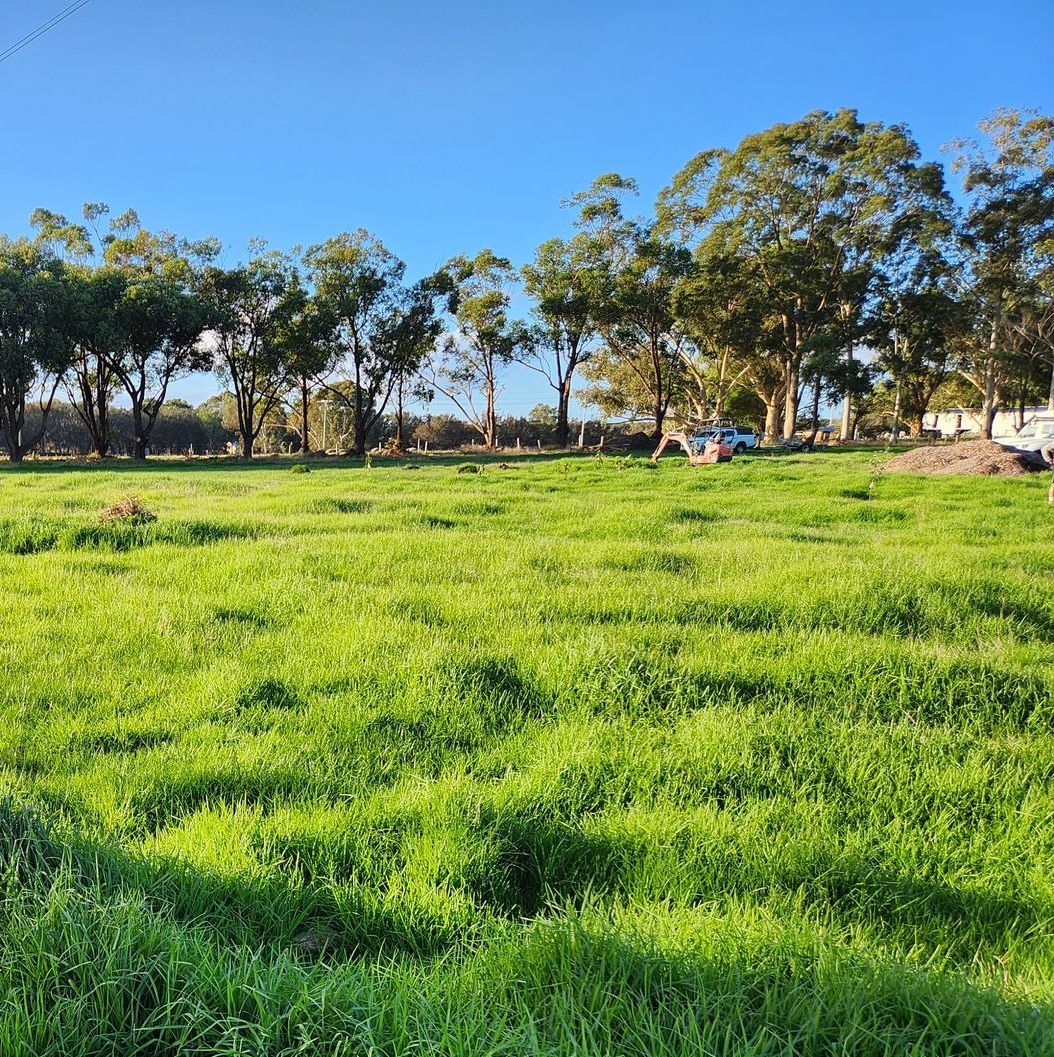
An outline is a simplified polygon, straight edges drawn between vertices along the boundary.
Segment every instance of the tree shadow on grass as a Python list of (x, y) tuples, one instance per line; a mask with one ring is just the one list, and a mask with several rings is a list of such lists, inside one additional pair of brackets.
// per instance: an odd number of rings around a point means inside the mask
[(1039, 943), (1054, 934), (1054, 908), (1039, 897), (1033, 900), (992, 890), (912, 877), (881, 866), (851, 860), (824, 868), (820, 866), (808, 873), (787, 873), (777, 878), (776, 887), (797, 894), (820, 913), (830, 912), (834, 919), (850, 926), (860, 926), (907, 945), (942, 951), (949, 960), (966, 968), (983, 952), (1000, 956), (1010, 944)]
[[(735, 895), (761, 903), (781, 903), (788, 897), (824, 919), (852, 929), (861, 928), (904, 949), (920, 948), (940, 952), (952, 963), (968, 968), (982, 951), (996, 958), (1013, 945), (1042, 942), (1054, 932), (1054, 906), (1004, 893), (915, 878), (858, 860), (829, 862), (820, 857), (812, 867), (793, 871), (774, 863), (770, 870), (758, 863), (744, 864), (735, 852), (719, 863), (711, 851), (694, 862), (690, 853), (682, 858), (681, 873), (699, 880), (690, 904), (703, 905)], [(546, 820), (535, 814), (502, 814), (481, 818), (480, 827), (487, 837), (490, 854), (479, 858), (466, 881), (474, 900), (502, 916), (536, 917), (553, 905), (580, 905), (594, 898), (650, 901), (670, 899), (671, 891), (656, 887), (657, 878), (640, 875), (637, 868), (646, 856), (646, 846), (602, 832)]]
[(296, 954), (353, 957), (399, 954), (419, 958), (432, 957), (450, 949), (461, 937), (448, 923), (424, 914), (398, 916), (367, 899), (366, 894), (319, 885), (290, 886), (285, 878), (219, 874), (171, 858), (149, 859), (102, 847), (79, 837), (57, 838), (34, 813), (7, 800), (0, 802), (0, 866), (27, 888), (45, 890), (60, 875), (69, 875), (80, 888), (102, 897), (132, 895), (143, 900), (151, 910), (184, 926), (205, 928), (225, 945), (288, 950)]
[(958, 974), (927, 971), (873, 955), (854, 954), (822, 942), (770, 934), (715, 918), (698, 943), (675, 938), (673, 954), (645, 936), (605, 924), (597, 915), (572, 913), (546, 930), (536, 930), (515, 949), (516, 985), (501, 978), (509, 960), (494, 958), (492, 1003), (499, 1008), (511, 1005), (539, 1014), (535, 1025), (546, 1053), (571, 1052), (561, 1049), (561, 1033), (588, 1042), (584, 1052), (631, 1054), (851, 1054), (855, 1057), (889, 1057), (908, 1053), (997, 1057), (1049, 1053), (1054, 1011), (1048, 1003), (1038, 1006), (1014, 1000)]
[[(484, 1052), (565, 1055), (816, 1054), (892, 1057), (903, 1053), (1001, 1057), (1048, 1054), (1054, 1016), (1050, 1005), (1014, 1000), (964, 974), (924, 970), (861, 948), (848, 950), (821, 932), (798, 931), (769, 919), (689, 912), (648, 922), (598, 910), (553, 909), (549, 919), (495, 934), (478, 953), (461, 943), (461, 958), (428, 957), (457, 947), (457, 938), (419, 922), (412, 928), (359, 907), (337, 906), (318, 893), (280, 895), (278, 888), (223, 881), (200, 870), (147, 863), (52, 836), (31, 813), (0, 803), (0, 852), (14, 929), (8, 944), (4, 1020), (34, 1017), (34, 1052), (57, 1054), (85, 1031), (125, 1052), (177, 1052), (193, 1036), (200, 1052), (292, 1053), (308, 1037), (321, 1052), (381, 1052), (397, 1055)], [(58, 942), (59, 957), (39, 958), (39, 943)], [(529, 843), (527, 819), (506, 836)], [(146, 909), (130, 916), (123, 911), (129, 896)], [(451, 1045), (454, 1038), (479, 1042), (468, 1050)]]

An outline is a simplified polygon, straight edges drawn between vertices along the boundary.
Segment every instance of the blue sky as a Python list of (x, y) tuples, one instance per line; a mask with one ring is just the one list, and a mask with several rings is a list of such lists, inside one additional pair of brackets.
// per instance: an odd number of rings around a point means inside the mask
[[(978, 119), (999, 105), (1054, 109), (1054, 4), (1042, 1), (834, 3), (547, 2), (349, 3), (336, 0), (92, 0), (78, 13), (0, 65), (6, 159), (0, 183), (0, 230), (19, 233), (36, 205), (75, 215), (89, 199), (138, 209), (145, 225), (222, 238), (232, 264), (256, 234), (283, 248), (361, 226), (373, 231), (419, 275), (453, 255), (487, 246), (521, 263), (541, 240), (568, 229), (570, 217), (559, 201), (612, 169), (638, 178), (647, 203), (683, 162), (705, 146), (733, 145), (745, 134), (818, 108), (856, 107), (865, 120), (906, 121), (931, 157), (950, 139), (971, 134)], [(6, 0), (0, 7), (0, 49), (20, 38), (63, 6), (63, 0)], [(510, 378), (502, 409), (518, 413), (549, 397), (545, 385), (529, 374)], [(207, 376), (183, 383), (180, 394), (198, 400), (216, 387)]]

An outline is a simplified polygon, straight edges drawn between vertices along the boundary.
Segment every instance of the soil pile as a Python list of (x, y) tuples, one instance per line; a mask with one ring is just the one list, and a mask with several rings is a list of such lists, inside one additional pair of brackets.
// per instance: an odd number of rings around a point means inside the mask
[(886, 472), (907, 472), (927, 474), (962, 474), (986, 476), (1018, 476), (1044, 469), (1045, 465), (1039, 455), (1031, 456), (1009, 450), (993, 442), (980, 440), (921, 447), (897, 456), (884, 465)]

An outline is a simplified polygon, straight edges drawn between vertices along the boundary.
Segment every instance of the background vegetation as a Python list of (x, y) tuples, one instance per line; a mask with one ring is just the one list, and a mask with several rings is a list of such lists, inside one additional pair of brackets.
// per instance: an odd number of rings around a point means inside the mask
[[(981, 437), (988, 438), (998, 408), (1013, 407), (1019, 429), (1030, 405), (1044, 403), (1054, 413), (1054, 117), (1003, 109), (982, 120), (980, 140), (951, 144), (952, 167), (962, 178), (957, 197), (940, 163), (925, 159), (906, 125), (865, 122), (847, 110), (812, 113), (748, 136), (733, 148), (711, 147), (694, 154), (644, 214), (636, 213), (634, 179), (608, 172), (566, 202), (574, 210), (574, 235), (547, 239), (521, 267), (490, 249), (454, 256), (432, 274), (410, 280), (404, 263), (375, 236), (361, 229), (287, 252), (254, 241), (247, 261), (224, 268), (219, 241), (148, 230), (131, 209), (113, 218), (105, 203), (87, 203), (78, 221), (44, 208), (33, 213), (34, 238), (0, 239), (0, 437), (12, 462), (31, 452), (89, 447), (95, 455), (236, 447), (246, 459), (258, 450), (332, 448), (362, 456), (376, 441), (403, 452), (413, 438), (409, 412), (441, 395), (472, 439), (490, 450), (511, 439), (500, 406), (511, 364), (537, 373), (551, 397), (550, 441), (560, 449), (571, 441), (571, 396), (658, 439), (667, 427), (730, 414), (762, 428), (769, 443), (818, 426), (829, 408), (841, 405), (840, 440), (856, 438), (870, 414), (897, 440), (902, 427), (918, 437), (930, 406), (974, 406)], [(199, 429), (171, 429), (187, 409), (165, 405), (173, 382), (207, 369), (215, 372), (224, 392), (199, 410)]]

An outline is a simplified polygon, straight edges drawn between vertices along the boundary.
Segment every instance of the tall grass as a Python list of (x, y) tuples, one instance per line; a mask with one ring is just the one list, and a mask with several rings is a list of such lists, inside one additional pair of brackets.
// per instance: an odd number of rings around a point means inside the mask
[[(1054, 838), (1051, 673), (1054, 549), (1042, 481), (876, 477), (865, 454), (739, 458), (728, 466), (690, 469), (675, 459), (647, 471), (630, 460), (533, 459), (471, 475), (438, 460), (409, 475), (398, 464), (320, 465), (308, 476), (273, 466), (31, 467), (0, 472), (0, 782), (0, 1054), (1040, 1054), (1054, 1051)], [(99, 510), (131, 491), (160, 517), (142, 526), (99, 525)]]

